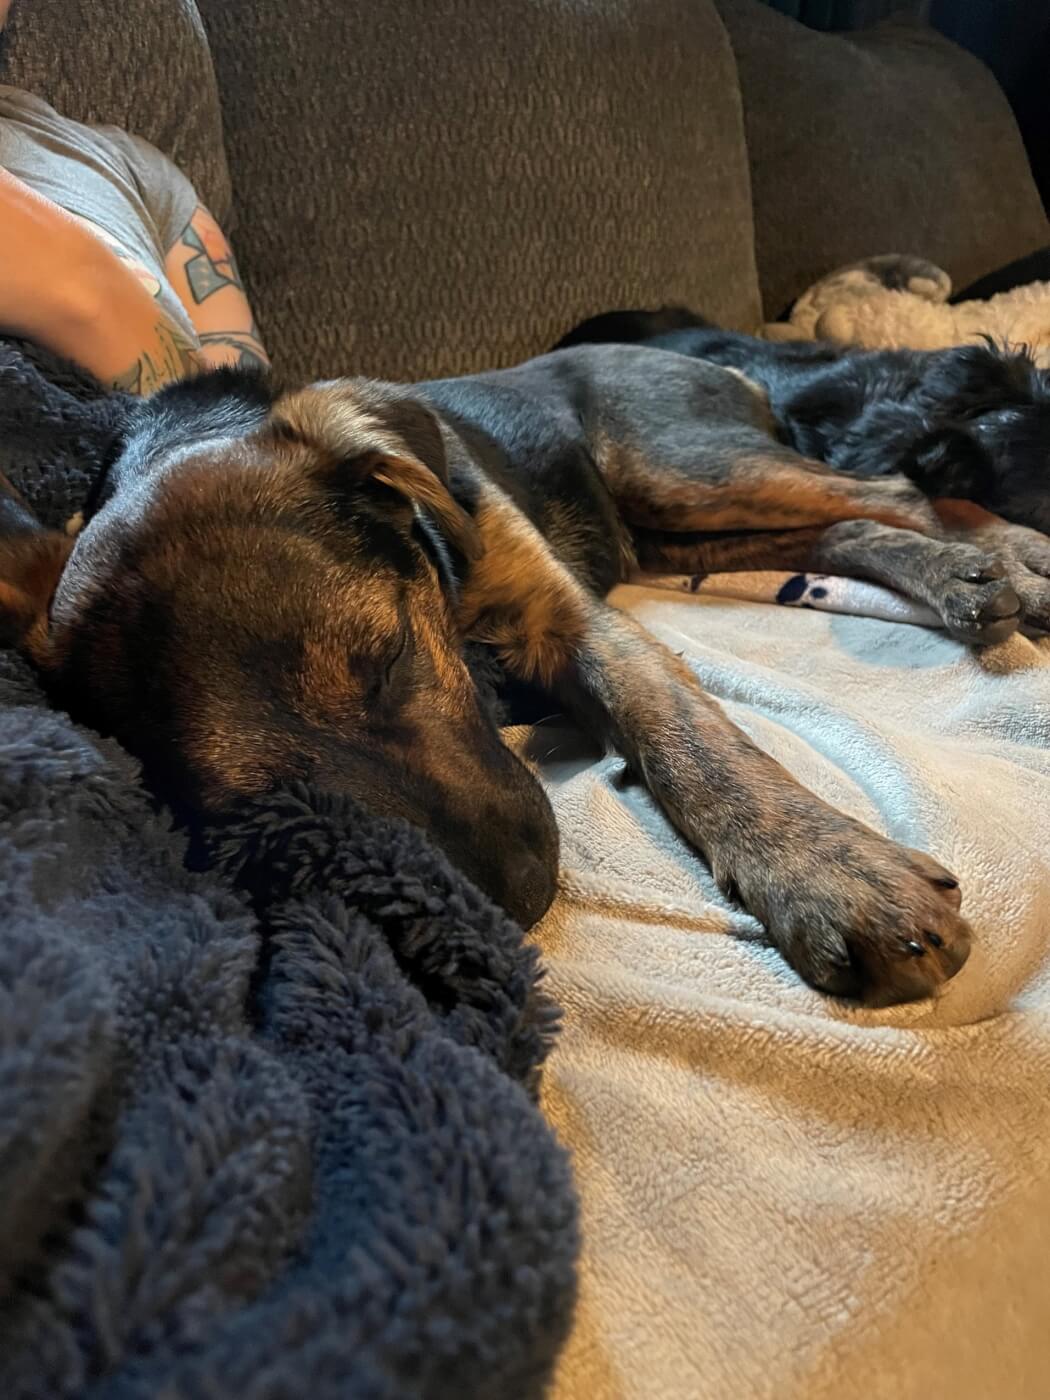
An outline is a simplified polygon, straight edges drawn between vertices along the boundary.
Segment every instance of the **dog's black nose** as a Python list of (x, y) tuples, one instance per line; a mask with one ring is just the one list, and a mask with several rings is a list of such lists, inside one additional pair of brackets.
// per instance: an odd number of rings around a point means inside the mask
[(550, 852), (539, 855), (524, 851), (520, 852), (516, 860), (517, 868), (505, 897), (497, 901), (526, 931), (539, 922), (550, 906), (556, 894), (558, 869), (557, 853), (555, 849), (552, 860)]
[(559, 838), (553, 812), (540, 785), (522, 770), (525, 780), (517, 785), (517, 802), (496, 816), (490, 807), (488, 822), (478, 822), (458, 849), (435, 832), (451, 859), (496, 903), (527, 931), (545, 914), (556, 894), (559, 864)]

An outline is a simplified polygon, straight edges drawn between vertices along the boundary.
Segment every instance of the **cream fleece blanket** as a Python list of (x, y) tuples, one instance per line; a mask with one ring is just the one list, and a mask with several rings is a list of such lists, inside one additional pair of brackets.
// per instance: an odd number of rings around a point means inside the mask
[(1050, 647), (1019, 638), (978, 658), (935, 631), (897, 623), (630, 587), (613, 598), (689, 660), (708, 687), (752, 736), (821, 795), (905, 842), (929, 849), (959, 874), (979, 941), (967, 966), (940, 1000), (882, 1012), (856, 1011), (811, 992), (759, 941), (752, 921), (722, 901), (704, 865), (683, 846), (641, 788), (622, 785), (620, 760), (596, 755), (573, 731), (541, 724), (527, 742), (549, 786), (563, 834), (563, 893), (537, 932), (567, 1024), (545, 1079), (545, 1110), (573, 1152), (583, 1204), (585, 1246), (577, 1323), (560, 1368), (554, 1399), (889, 1400), (1047, 1397), (1050, 1390)]

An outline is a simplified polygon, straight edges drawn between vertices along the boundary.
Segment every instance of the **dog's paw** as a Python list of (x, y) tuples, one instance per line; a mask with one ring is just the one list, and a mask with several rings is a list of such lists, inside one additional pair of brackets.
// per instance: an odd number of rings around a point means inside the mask
[(1050, 632), (1050, 538), (1026, 527), (1007, 525), (1011, 542), (1000, 554), (1010, 583), (1020, 600), (1021, 623), (1027, 629), (1044, 633)]
[(1006, 640), (1020, 625), (1023, 605), (1011, 582), (1006, 565), (994, 556), (967, 544), (943, 544), (931, 560), (930, 601), (940, 615), (946, 629), (955, 639), (970, 645), (990, 645)]
[[(969, 548), (994, 561), (1003, 581), (1018, 599), (1017, 624), (1029, 630), (1044, 633), (1050, 632), (1050, 538), (1036, 530), (1008, 522), (972, 507), (963, 507), (979, 523), (953, 529), (957, 548)], [(978, 639), (983, 642), (1002, 640), (997, 636), (989, 635)]]
[(813, 816), (818, 830), (798, 831), (792, 843), (762, 851), (762, 869), (740, 870), (733, 881), (745, 904), (763, 921), (775, 946), (803, 979), (822, 992), (880, 1007), (930, 997), (962, 968), (970, 952), (971, 929), (960, 914), (961, 896), (957, 880), (949, 871), (923, 852), (899, 846), (859, 823), (823, 807)]

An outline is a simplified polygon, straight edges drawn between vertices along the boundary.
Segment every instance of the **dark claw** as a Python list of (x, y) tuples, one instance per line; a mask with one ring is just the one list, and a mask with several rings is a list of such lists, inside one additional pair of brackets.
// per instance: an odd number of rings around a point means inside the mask
[(925, 935), (929, 942), (936, 948), (942, 948), (944, 945), (943, 939), (936, 932), (928, 930), (924, 930)]
[(977, 583), (989, 582), (1003, 578), (1006, 573), (1005, 567), (997, 561), (990, 561), (985, 565), (974, 565), (966, 569), (961, 576), (967, 581)]
[(1019, 614), (1021, 606), (1019, 597), (1011, 587), (1004, 587), (987, 603), (982, 611), (982, 616), (997, 619), (1003, 619)]
[(925, 956), (926, 950), (921, 944), (914, 940), (908, 940), (905, 945), (909, 953), (913, 956), (918, 957)]

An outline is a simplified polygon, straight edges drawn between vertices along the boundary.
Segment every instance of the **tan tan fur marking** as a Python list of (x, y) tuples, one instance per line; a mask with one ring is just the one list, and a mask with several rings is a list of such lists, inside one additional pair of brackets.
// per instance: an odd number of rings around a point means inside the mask
[(507, 496), (494, 484), (483, 482), (475, 518), (484, 549), (471, 570), (459, 603), (458, 620), (464, 635), (496, 646), (518, 674), (546, 684), (581, 643), (591, 605), (585, 590), (553, 555), (545, 540)]
[(376, 415), (361, 404), (354, 380), (339, 380), (322, 383), (279, 399), (271, 419), (278, 432), (290, 433), (294, 440), (323, 454), (319, 464), (324, 470), (351, 462), (355, 470), (392, 489), (433, 516), (452, 544), (470, 560), (477, 554), (479, 543), (473, 522), (433, 471), (409, 451), (396, 433), (388, 431)]
[(921, 531), (936, 531), (936, 519), (922, 494), (904, 478), (861, 479), (838, 474), (817, 463), (783, 461), (757, 454), (736, 459), (725, 479), (706, 480), (703, 475), (637, 461), (619, 466), (613, 486), (618, 505), (632, 525), (655, 529), (697, 531), (786, 529), (861, 518)]

